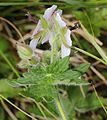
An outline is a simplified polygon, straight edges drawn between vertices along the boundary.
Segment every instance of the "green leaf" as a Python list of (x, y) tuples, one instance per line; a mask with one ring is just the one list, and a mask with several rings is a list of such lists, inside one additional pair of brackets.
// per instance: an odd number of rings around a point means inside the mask
[(0, 94), (4, 95), (6, 97), (12, 97), (16, 95), (23, 90), (20, 88), (14, 88), (11, 83), (7, 80), (3, 79), (5, 80), (0, 80), (0, 86), (1, 84), (0, 89)]
[[(73, 70), (69, 70), (69, 57), (65, 57), (65, 58), (59, 60), (52, 63), (52, 64), (45, 66), (41, 64), (36, 65), (35, 67), (29, 68), (29, 72), (24, 73), (23, 76), (23, 77), (17, 79), (16, 84), (17, 87), (24, 87), (24, 93), (28, 96), (32, 97), (36, 99), (40, 99), (44, 97), (47, 98), (54, 98), (56, 97), (57, 89), (56, 91), (55, 86), (59, 85), (72, 86), (84, 85), (88, 85), (90, 83), (88, 83), (81, 78), (82, 74), (80, 71)], [(85, 67), (81, 67), (81, 68), (86, 68), (86, 64)], [(77, 67), (78, 68), (80, 69), (80, 67)], [(83, 69), (85, 70), (87, 69)]]
[[(71, 102), (73, 107), (76, 106), (77, 102), (78, 104), (79, 99), (83, 98), (83, 96), (80, 90), (80, 87), (78, 86), (70, 86), (67, 88), (68, 98), (69, 98)], [(85, 94), (86, 95), (88, 90), (88, 86), (84, 86), (82, 87)], [(71, 91), (72, 91), (72, 92), (71, 93)]]
[(60, 61), (56, 61), (51, 64), (47, 67), (47, 71), (53, 73), (62, 73), (68, 69), (69, 67), (69, 57), (63, 57), (65, 58), (58, 60)]
[[(81, 97), (81, 99), (79, 99), (79, 100), (76, 104), (75, 109), (80, 112), (87, 112), (91, 110), (96, 110), (94, 109), (101, 108), (102, 107), (98, 99), (95, 94), (96, 93), (91, 93), (93, 94), (88, 94), (85, 99)], [(107, 99), (105, 99), (101, 97), (99, 97), (102, 103), (105, 104), (107, 103)]]
[(65, 80), (61, 81), (60, 80), (58, 81), (54, 81), (56, 82), (52, 85), (58, 85), (71, 86), (81, 86), (79, 85), (85, 86), (90, 84), (81, 79), (77, 79), (77, 81), (75, 80), (69, 81), (71, 80)]
[(69, 70), (68, 70), (63, 73), (57, 75), (56, 78), (58, 79), (59, 77), (60, 80), (67, 79), (71, 80), (72, 79), (76, 79), (80, 77), (81, 75), (81, 73), (77, 71)]
[(81, 64), (77, 66), (76, 66), (75, 70), (76, 70), (83, 73), (87, 71), (90, 65), (90, 63), (85, 63)]
[(30, 69), (31, 70), (23, 75), (25, 77), (19, 78), (18, 78), (16, 82), (18, 82), (15, 84), (20, 86), (18, 87), (23, 87), (21, 86), (25, 87), (24, 93), (28, 96), (32, 97), (36, 99), (40, 99), (44, 97), (49, 98), (54, 98), (56, 93), (56, 91), (53, 85), (52, 86), (53, 79), (52, 74), (48, 73), (47, 72), (45, 67), (39, 65), (39, 66), (34, 67)]

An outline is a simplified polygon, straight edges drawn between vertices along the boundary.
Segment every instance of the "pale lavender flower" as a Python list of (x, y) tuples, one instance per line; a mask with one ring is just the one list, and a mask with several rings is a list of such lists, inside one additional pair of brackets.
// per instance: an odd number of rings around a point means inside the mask
[[(51, 17), (57, 7), (58, 6), (54, 5), (52, 7), (47, 9), (44, 14), (43, 17), (48, 21)], [(40, 19), (33, 33), (31, 38), (34, 38), (34, 35), (38, 33), (42, 28)], [(39, 36), (39, 38), (31, 40), (30, 45), (30, 47), (33, 49), (31, 50), (35, 50), (36, 47), (39, 39), (41, 38)], [(43, 43), (47, 41), (49, 38), (47, 34), (48, 34), (47, 32), (46, 36), (43, 41), (45, 41)]]
[[(62, 58), (66, 56), (69, 56), (70, 54), (70, 48), (67, 48), (62, 42), (61, 47), (61, 56)], [(71, 31), (68, 29), (67, 30), (65, 36), (66, 41), (69, 46), (73, 45), (72, 44), (72, 42), (70, 36)], [(60, 27), (66, 27), (66, 23), (62, 20), (59, 13), (56, 14), (56, 19), (59, 24)]]
[[(42, 44), (48, 41), (49, 41), (49, 42), (51, 46), (51, 50), (52, 48), (53, 41), (52, 43), (52, 41), (57, 33), (56, 33), (54, 29), (56, 22), (57, 22), (59, 27), (58, 30), (60, 30), (60, 29), (65, 27), (66, 29), (66, 23), (62, 20), (60, 14), (61, 16), (62, 11), (60, 9), (60, 11), (58, 10), (56, 11), (57, 6), (55, 5), (53, 5), (53, 6), (47, 9), (44, 14), (43, 17), (47, 21), (49, 28), (48, 28), (44, 31), (46, 31), (46, 33), (42, 41), (41, 42)], [(65, 35), (64, 34), (65, 40), (65, 41), (69, 47), (66, 46), (61, 40), (59, 41), (61, 44), (60, 49), (61, 47), (61, 56), (62, 58), (66, 56), (69, 56), (70, 54), (70, 48), (69, 48), (72, 44), (71, 38), (70, 37), (70, 33), (71, 33), (69, 29), (67, 29)], [(40, 38), (41, 37), (39, 37), (35, 39), (34, 36), (39, 32), (42, 30), (43, 30), (42, 23), (41, 25), (41, 20), (39, 20), (39, 21), (36, 28), (35, 29), (32, 35), (32, 39), (34, 40), (31, 40), (30, 45), (29, 45), (32, 50), (34, 51), (36, 48), (38, 42)], [(59, 31), (58, 31), (59, 33), (61, 32)]]

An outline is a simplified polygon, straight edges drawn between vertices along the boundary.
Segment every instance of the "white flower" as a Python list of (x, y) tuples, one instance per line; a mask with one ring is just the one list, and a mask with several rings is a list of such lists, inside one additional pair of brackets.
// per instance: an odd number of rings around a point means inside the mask
[[(34, 51), (36, 48), (38, 42), (41, 38), (42, 34), (43, 35), (42, 33), (40, 37), (39, 35), (36, 39), (35, 36), (36, 35), (40, 33), (38, 32), (44, 31), (45, 35), (44, 34), (43, 38), (41, 42), (42, 44), (48, 41), (49, 41), (49, 42), (51, 46), (51, 50), (52, 48), (52, 44), (54, 44), (58, 43), (58, 42), (60, 43), (61, 55), (62, 58), (66, 56), (69, 56), (70, 54), (70, 48), (72, 44), (72, 42), (70, 36), (71, 31), (68, 28), (67, 30), (66, 24), (62, 19), (60, 15), (61, 15), (62, 11), (60, 10), (58, 10), (56, 11), (57, 6), (55, 5), (53, 5), (53, 6), (47, 9), (44, 14), (43, 17), (48, 25), (49, 26), (44, 29), (42, 23), (42, 22), (40, 19), (39, 21), (36, 28), (35, 29), (32, 35), (32, 39), (34, 40), (31, 40), (30, 45), (29, 45), (32, 50)], [(55, 43), (55, 40), (53, 43), (53, 41), (56, 36), (58, 36), (58, 40), (57, 38), (58, 41)], [(62, 32), (61, 34), (61, 29), (62, 29), (65, 28), (65, 32)], [(62, 36), (63, 38), (65, 40), (62, 40)], [(53, 45), (56, 46), (58, 45)], [(68, 46), (70, 47), (67, 47)]]

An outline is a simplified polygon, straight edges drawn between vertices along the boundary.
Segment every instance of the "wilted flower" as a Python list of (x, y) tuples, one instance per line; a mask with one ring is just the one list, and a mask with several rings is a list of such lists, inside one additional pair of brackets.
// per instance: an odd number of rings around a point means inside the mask
[(30, 46), (30, 47), (33, 51), (35, 50), (38, 43), (39, 42), (43, 44), (44, 43), (48, 41), (49, 41), (49, 42), (51, 46), (51, 50), (53, 49), (57, 49), (57, 50), (61, 49), (61, 56), (62, 58), (66, 56), (69, 56), (70, 52), (70, 47), (72, 44), (72, 42), (70, 36), (70, 31), (71, 30), (67, 29), (66, 24), (61, 18), (62, 11), (60, 10), (56, 10), (57, 6), (55, 5), (53, 5), (53, 6), (47, 9), (44, 14), (39, 21), (36, 28), (35, 29), (32, 35), (32, 39), (29, 46)]

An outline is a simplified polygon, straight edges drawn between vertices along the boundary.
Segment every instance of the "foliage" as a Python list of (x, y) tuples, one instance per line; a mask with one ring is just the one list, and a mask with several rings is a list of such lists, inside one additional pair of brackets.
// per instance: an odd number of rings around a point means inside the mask
[[(66, 57), (58, 61), (54, 62), (51, 64), (46, 66), (41, 64), (36, 66), (29, 69), (29, 72), (23, 74), (23, 77), (17, 79), (16, 84), (17, 85), (22, 86), (20, 87), (25, 87), (24, 92), (26, 92), (26, 95), (29, 95), (31, 97), (36, 98), (34, 99), (46, 97), (49, 98), (55, 98), (57, 95), (57, 90), (56, 86), (60, 85), (71, 86), (87, 85), (90, 83), (85, 82), (81, 77), (82, 74), (88, 70), (89, 64), (82, 64), (78, 66), (73, 70), (69, 70), (69, 61), (68, 57)], [(13, 82), (15, 82), (14, 80)], [(33, 92), (34, 91), (36, 92)]]

